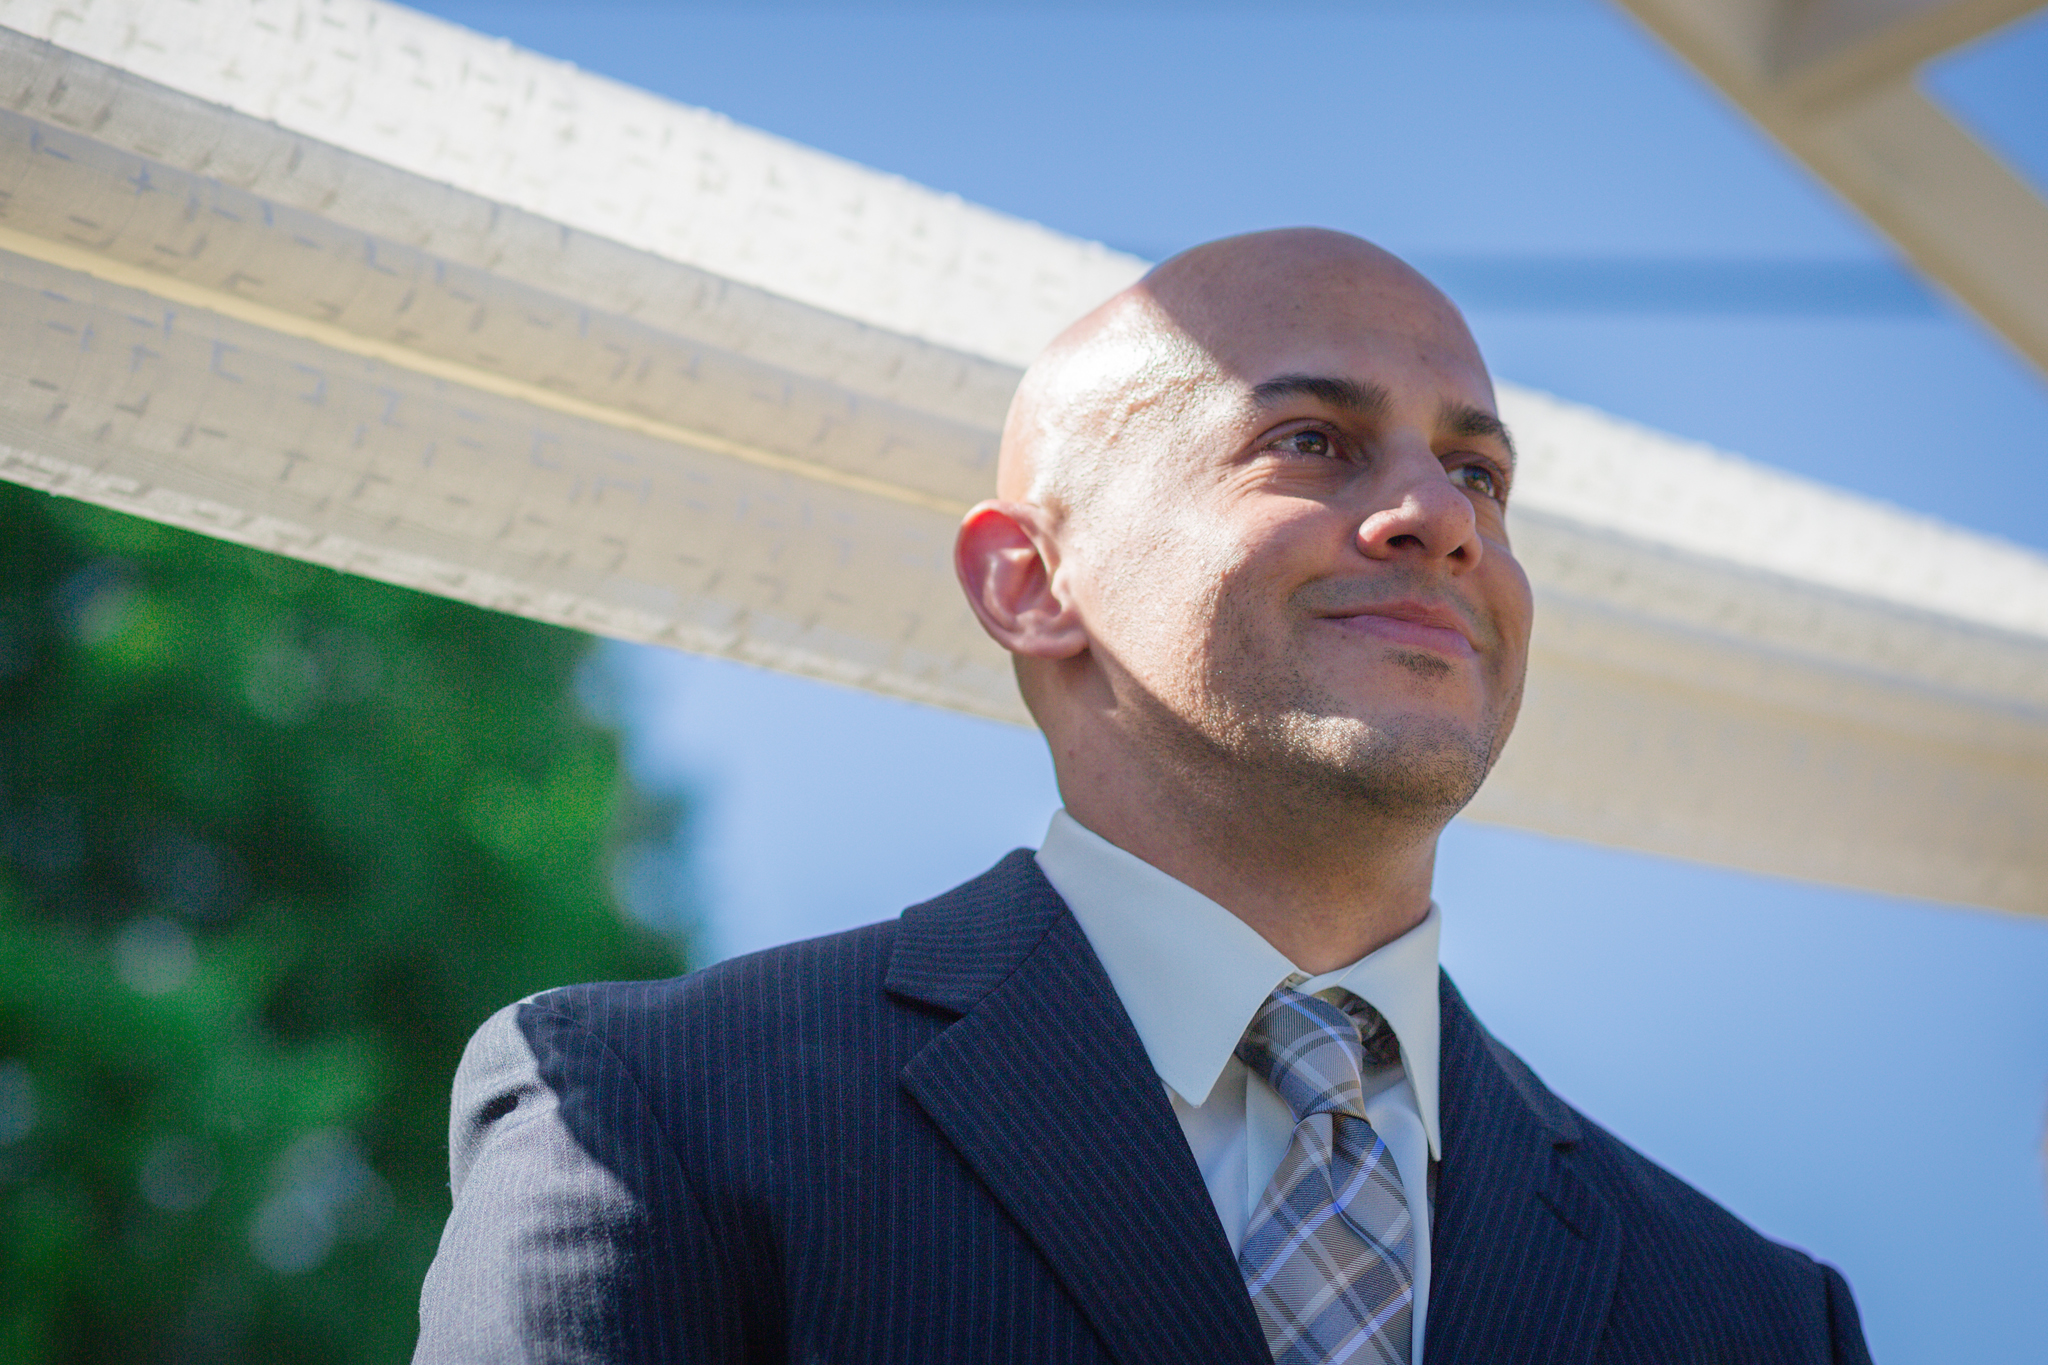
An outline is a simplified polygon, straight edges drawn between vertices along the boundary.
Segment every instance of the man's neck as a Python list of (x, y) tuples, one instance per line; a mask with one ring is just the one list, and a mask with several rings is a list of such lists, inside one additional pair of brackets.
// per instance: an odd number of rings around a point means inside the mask
[(1211, 791), (1176, 792), (1174, 801), (1159, 800), (1156, 786), (1142, 801), (1120, 784), (1068, 783), (1063, 774), (1062, 793), (1071, 816), (1091, 831), (1212, 899), (1241, 918), (1305, 973), (1316, 976), (1354, 962), (1412, 929), (1428, 912), (1438, 826), (1405, 825), (1363, 812), (1258, 794)]

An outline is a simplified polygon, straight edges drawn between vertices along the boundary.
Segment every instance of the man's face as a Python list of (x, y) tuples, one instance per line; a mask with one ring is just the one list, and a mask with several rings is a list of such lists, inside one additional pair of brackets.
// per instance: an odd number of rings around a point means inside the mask
[(1520, 699), (1531, 614), (1529, 583), (1509, 550), (1504, 514), (1514, 462), (1477, 349), (1449, 304), (1404, 272), (1356, 270), (1236, 310), (1221, 327), (1212, 316), (1196, 334), (1217, 365), (1207, 379), (1132, 405), (1153, 414), (1128, 426), (1125, 462), (1072, 524), (1070, 558), (1093, 653), (1108, 680), (1118, 718), (1144, 742), (1235, 773), (1279, 779), (1288, 789), (1342, 796), (1443, 819), (1472, 796), (1505, 739)]

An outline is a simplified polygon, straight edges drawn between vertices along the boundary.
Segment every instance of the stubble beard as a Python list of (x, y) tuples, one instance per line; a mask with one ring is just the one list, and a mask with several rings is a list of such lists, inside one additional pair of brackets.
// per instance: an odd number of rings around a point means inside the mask
[[(1479, 723), (1391, 709), (1387, 715), (1369, 720), (1349, 713), (1341, 699), (1298, 667), (1278, 675), (1256, 676), (1212, 666), (1205, 689), (1206, 733), (1232, 767), (1266, 790), (1266, 801), (1342, 819), (1340, 812), (1357, 819), (1421, 829), (1439, 829), (1472, 800), (1490, 771), (1512, 725), (1521, 694), (1518, 682)], [(1423, 688), (1450, 684), (1454, 666), (1431, 652), (1396, 649), (1391, 659)]]

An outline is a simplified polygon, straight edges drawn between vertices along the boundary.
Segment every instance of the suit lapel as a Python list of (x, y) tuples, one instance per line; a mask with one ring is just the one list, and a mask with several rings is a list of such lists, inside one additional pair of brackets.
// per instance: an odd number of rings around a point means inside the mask
[(1622, 1229), (1605, 1200), (1573, 1172), (1571, 1154), (1581, 1137), (1580, 1121), (1517, 1058), (1486, 1034), (1447, 977), (1441, 979), (1442, 1049), (1440, 1110), (1443, 1147), (1433, 1229), (1432, 1279), (1425, 1350), (1428, 1365), (1564, 1365), (1592, 1360), (1607, 1318), (1620, 1258)]
[(893, 994), (961, 1015), (905, 1066), (901, 1081), (1041, 1253), (1116, 1360), (1128, 1365), (1221, 1361), (1266, 1365), (1270, 1358), (1224, 1234), (1159, 1080), (1086, 937), (1028, 855), (1019, 851), (975, 883), (905, 914), (888, 984)]

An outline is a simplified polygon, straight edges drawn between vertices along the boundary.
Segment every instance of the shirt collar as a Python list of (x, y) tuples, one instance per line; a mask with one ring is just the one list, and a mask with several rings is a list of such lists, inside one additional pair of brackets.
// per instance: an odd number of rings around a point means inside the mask
[[(1036, 860), (1087, 935), (1160, 1078), (1190, 1106), (1204, 1105), (1259, 1007), (1279, 984), (1300, 974), (1291, 962), (1240, 918), (1207, 897), (1085, 828), (1062, 810), (1055, 813)], [(1312, 993), (1341, 986), (1374, 1006), (1395, 1032), (1434, 1157), (1441, 1157), (1438, 1123), (1439, 1014), (1437, 980), (1440, 914), (1433, 902), (1421, 924), (1349, 967), (1311, 979), (1297, 988)]]

